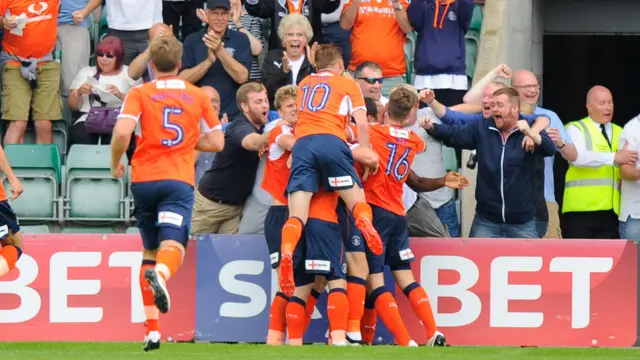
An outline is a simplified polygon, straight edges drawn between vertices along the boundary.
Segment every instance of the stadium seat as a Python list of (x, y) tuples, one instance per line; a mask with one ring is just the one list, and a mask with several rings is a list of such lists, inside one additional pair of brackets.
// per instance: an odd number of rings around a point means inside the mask
[(101, 15), (99, 23), (98, 32), (98, 43), (106, 36), (109, 30), (107, 19), (107, 8), (108, 7), (104, 6), (102, 8)]
[[(65, 121), (53, 121), (52, 123), (53, 143), (57, 145), (61, 154), (63, 159), (65, 154), (67, 153), (68, 135), (68, 123)], [(25, 132), (23, 140), (23, 144), (36, 144), (36, 140), (35, 127), (29, 126)], [(63, 119), (65, 119), (64, 106), (63, 108)], [(63, 97), (63, 101), (66, 101), (66, 97)]]
[(481, 6), (479, 5), (475, 5), (473, 13), (468, 32), (467, 34), (472, 33), (472, 36), (473, 35), (477, 34), (476, 38), (477, 38), (481, 37), (479, 36), (481, 31), (483, 19), (483, 11)]
[[(59, 185), (61, 181), (61, 155), (59, 149), (56, 145), (7, 145), (4, 151), (16, 175), (20, 180), (25, 191), (18, 199), (11, 201), (11, 205), (20, 220), (31, 221), (48, 221), (59, 220)], [(8, 179), (3, 175), (2, 180), (8, 198), (11, 194)]]
[(65, 188), (64, 207), (64, 219), (79, 222), (102, 222), (129, 221), (130, 201), (127, 197), (127, 174), (121, 179), (116, 179), (112, 177), (110, 169), (111, 154), (109, 145), (82, 145), (76, 144), (71, 147), (67, 160), (64, 184)]
[(46, 225), (34, 225), (30, 226), (21, 226), (21, 232), (24, 234), (49, 234), (50, 230), (48, 226)]
[(129, 234), (140, 234), (140, 232), (138, 228), (136, 227), (129, 227), (128, 229), (127, 227), (126, 233)]
[(407, 39), (405, 43), (404, 48), (406, 63), (406, 81), (408, 84), (412, 84), (414, 71), (414, 59), (415, 55), (416, 43), (417, 36), (415, 32), (411, 32), (407, 34)]
[(466, 73), (469, 79), (472, 80), (475, 72), (479, 46), (479, 41), (472, 37), (467, 36), (465, 39), (466, 41)]
[(115, 229), (108, 227), (66, 227), (61, 230), (61, 234), (111, 234), (115, 233)]
[(446, 170), (449, 171), (458, 171), (458, 168), (457, 163), (458, 163), (456, 154), (455, 149), (449, 147), (443, 146), (442, 147), (442, 152), (443, 162)]

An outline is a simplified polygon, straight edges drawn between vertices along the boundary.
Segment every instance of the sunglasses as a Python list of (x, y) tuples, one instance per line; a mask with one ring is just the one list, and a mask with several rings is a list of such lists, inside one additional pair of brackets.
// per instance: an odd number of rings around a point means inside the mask
[(371, 85), (375, 84), (377, 82), (380, 84), (382, 84), (384, 79), (382, 78), (364, 77), (357, 78), (361, 80), (362, 80)]
[(115, 55), (111, 53), (97, 52), (96, 55), (98, 57), (106, 57), (110, 59), (115, 58)]

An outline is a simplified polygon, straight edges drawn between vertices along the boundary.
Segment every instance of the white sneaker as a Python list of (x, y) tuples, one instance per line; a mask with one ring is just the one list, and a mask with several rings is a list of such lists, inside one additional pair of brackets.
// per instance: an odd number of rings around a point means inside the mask
[(160, 348), (161, 340), (161, 336), (159, 332), (157, 331), (152, 331), (144, 337), (143, 347), (144, 351), (156, 350)]
[(408, 347), (419, 347), (419, 345), (413, 340), (411, 340), (408, 345)]
[(447, 346), (446, 345), (446, 339), (444, 335), (440, 331), (436, 331), (434, 335), (427, 341), (426, 346), (437, 347)]

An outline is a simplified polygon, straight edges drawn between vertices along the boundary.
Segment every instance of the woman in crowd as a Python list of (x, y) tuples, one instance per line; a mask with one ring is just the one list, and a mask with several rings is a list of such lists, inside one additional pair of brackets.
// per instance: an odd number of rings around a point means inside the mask
[(280, 23), (278, 29), (278, 34), (284, 46), (284, 50), (276, 49), (270, 50), (267, 55), (263, 64), (262, 72), (262, 76), (268, 95), (271, 109), (275, 111), (274, 98), (278, 89), (286, 85), (295, 85), (315, 70), (314, 52), (317, 45), (315, 43), (313, 48), (309, 48), (309, 42), (313, 36), (313, 31), (311, 25), (308, 20), (304, 15), (297, 13), (292, 13), (284, 17)]
[(83, 67), (75, 77), (71, 85), (68, 100), (69, 107), (72, 111), (72, 126), (70, 130), (70, 144), (110, 144), (110, 135), (105, 133), (109, 124), (97, 124), (92, 120), (93, 126), (84, 126), (92, 109), (95, 113), (100, 112), (103, 118), (111, 116), (110, 109), (116, 110), (120, 108), (127, 92), (134, 86), (142, 82), (142, 80), (135, 81), (128, 76), (127, 66), (122, 64), (124, 56), (122, 43), (119, 38), (112, 36), (107, 36), (99, 43), (96, 50), (96, 66)]

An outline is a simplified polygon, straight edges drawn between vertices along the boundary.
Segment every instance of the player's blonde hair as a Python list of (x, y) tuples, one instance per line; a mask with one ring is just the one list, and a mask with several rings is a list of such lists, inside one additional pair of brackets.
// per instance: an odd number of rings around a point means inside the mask
[(281, 107), (286, 100), (291, 98), (296, 100), (297, 96), (298, 90), (297, 86), (293, 85), (287, 85), (278, 89), (275, 95), (274, 104), (276, 109), (280, 111)]
[(183, 46), (181, 42), (174, 37), (166, 36), (152, 39), (150, 46), (150, 57), (157, 71), (164, 73), (169, 73), (178, 70), (183, 53)]
[(283, 17), (279, 24), (277, 31), (279, 38), (283, 43), (287, 32), (291, 27), (295, 26), (299, 26), (303, 28), (304, 35), (308, 42), (312, 41), (313, 35), (313, 29), (307, 17), (299, 13), (293, 13), (287, 15)]
[(396, 86), (392, 90), (389, 99), (387, 112), (390, 118), (397, 121), (405, 121), (413, 109), (415, 109), (419, 102), (419, 95), (416, 89), (410, 85), (406, 84)]
[(248, 101), (248, 94), (253, 93), (266, 92), (266, 88), (260, 82), (251, 81), (241, 85), (236, 94), (236, 101), (239, 108), (242, 103), (246, 104)]
[(315, 54), (316, 69), (320, 70), (328, 68), (336, 64), (343, 59), (342, 54), (340, 48), (336, 45), (332, 43), (326, 44), (319, 45)]

